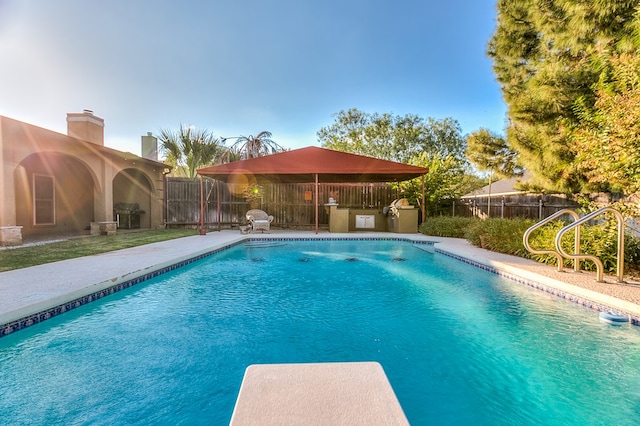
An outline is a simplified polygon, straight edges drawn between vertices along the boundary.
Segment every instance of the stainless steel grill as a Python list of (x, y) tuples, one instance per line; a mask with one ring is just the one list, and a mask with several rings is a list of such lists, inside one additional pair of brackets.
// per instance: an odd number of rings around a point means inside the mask
[(136, 229), (140, 228), (140, 216), (146, 212), (141, 210), (138, 203), (116, 203), (114, 207), (114, 215), (118, 224), (118, 228), (129, 229)]

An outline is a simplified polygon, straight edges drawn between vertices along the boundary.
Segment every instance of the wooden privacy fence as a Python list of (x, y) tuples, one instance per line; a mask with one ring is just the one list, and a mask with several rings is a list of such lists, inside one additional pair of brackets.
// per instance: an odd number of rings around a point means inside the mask
[[(257, 186), (257, 193), (251, 193), (251, 203), (245, 198), (246, 189), (238, 185), (231, 185), (206, 178), (202, 180), (205, 201), (204, 210), (204, 223), (207, 228), (231, 228), (246, 222), (245, 213), (252, 208), (259, 208), (274, 216), (273, 226), (284, 228), (306, 228), (315, 226), (315, 183), (287, 184), (270, 184)], [(399, 197), (398, 192), (385, 183), (348, 183), (343, 184), (319, 184), (318, 192), (319, 204), (319, 224), (328, 227), (328, 211), (323, 206), (332, 196), (342, 207), (383, 208)], [(200, 223), (200, 179), (168, 178), (166, 188), (166, 223), (168, 227), (197, 227)]]
[[(208, 178), (203, 178), (203, 190), (205, 199), (204, 222), (207, 228), (232, 228), (245, 223), (245, 213), (252, 208), (259, 208), (274, 216), (273, 226), (284, 228), (307, 228), (315, 226), (315, 183), (259, 185), (257, 194), (252, 194), (252, 202), (248, 201), (239, 185), (231, 185)], [(486, 218), (489, 207), (491, 218), (523, 218), (542, 219), (564, 208), (578, 209), (578, 204), (572, 199), (560, 194), (493, 195), (488, 206), (489, 197), (466, 198), (445, 200), (430, 210), (430, 215), (445, 216), (478, 217)], [(328, 210), (323, 207), (330, 197), (335, 198), (341, 207), (354, 208), (383, 208), (402, 195), (385, 183), (354, 183), (332, 184), (320, 183), (319, 188), (319, 226), (328, 227)], [(166, 188), (166, 223), (168, 227), (197, 227), (200, 223), (200, 179), (168, 178)]]
[(521, 194), (517, 195), (511, 195), (488, 197), (465, 198), (454, 200), (449, 204), (448, 208), (449, 212), (443, 214), (463, 217), (498, 218), (522, 218), (541, 219), (549, 216), (560, 210), (567, 208), (575, 209), (579, 207), (578, 203), (561, 194), (548, 195), (544, 194)]

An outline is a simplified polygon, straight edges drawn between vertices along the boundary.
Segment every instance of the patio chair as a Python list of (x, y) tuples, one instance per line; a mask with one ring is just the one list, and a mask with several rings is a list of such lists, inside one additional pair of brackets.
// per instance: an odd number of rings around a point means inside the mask
[(246, 220), (250, 223), (251, 227), (251, 232), (253, 233), (260, 229), (261, 233), (265, 231), (270, 232), (270, 223), (273, 221), (274, 217), (259, 209), (251, 209), (246, 214)]

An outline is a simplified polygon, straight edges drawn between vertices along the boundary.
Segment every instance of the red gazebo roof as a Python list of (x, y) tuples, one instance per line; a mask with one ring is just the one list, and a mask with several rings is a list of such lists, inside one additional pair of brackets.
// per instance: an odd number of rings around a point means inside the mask
[(317, 174), (318, 182), (323, 183), (372, 182), (384, 182), (408, 180), (428, 173), (428, 169), (380, 159), (317, 147), (312, 146), (298, 149), (261, 157), (201, 168), (197, 170), (198, 174), (222, 181), (235, 180), (241, 176), (253, 176), (258, 183), (295, 183), (314, 182)]

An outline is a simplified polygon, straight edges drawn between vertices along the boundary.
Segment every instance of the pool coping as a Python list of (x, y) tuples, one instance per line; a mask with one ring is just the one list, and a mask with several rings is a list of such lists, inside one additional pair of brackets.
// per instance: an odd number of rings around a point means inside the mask
[(532, 272), (497, 261), (484, 261), (470, 258), (451, 249), (443, 249), (436, 247), (434, 251), (463, 262), (540, 291), (547, 293), (588, 308), (597, 312), (605, 312), (612, 311), (621, 313), (629, 317), (629, 322), (634, 325), (640, 325), (640, 306), (631, 302), (587, 289), (568, 283)]
[[(247, 240), (397, 240), (433, 246), (435, 252), (455, 259), (525, 285), (551, 294), (597, 311), (618, 311), (628, 315), (632, 324), (640, 326), (640, 305), (529, 271), (504, 261), (506, 255), (498, 255), (469, 245), (457, 239), (436, 238), (417, 234), (361, 233), (340, 234), (300, 232), (240, 235), (235, 231), (223, 231), (200, 236), (186, 237), (108, 253), (0, 273), (0, 292), (3, 296), (0, 302), (0, 337), (8, 335), (142, 282), (212, 255)], [(519, 259), (518, 262), (528, 262), (536, 266), (536, 262)], [(108, 264), (109, 268), (95, 268), (101, 264)], [(180, 249), (180, 255), (176, 255), (176, 249)], [(510, 260), (519, 258), (507, 256)]]

